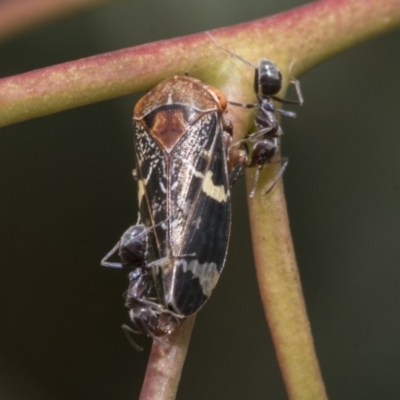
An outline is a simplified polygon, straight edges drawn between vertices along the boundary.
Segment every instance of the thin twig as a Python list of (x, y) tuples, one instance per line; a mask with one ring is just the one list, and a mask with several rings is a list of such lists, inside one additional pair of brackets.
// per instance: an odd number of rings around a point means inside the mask
[[(0, 127), (21, 121), (128, 94), (149, 89), (165, 77), (190, 71), (194, 75), (210, 83), (227, 81), (227, 76), (221, 68), (223, 61), (220, 51), (206, 34), (201, 33), (180, 38), (153, 43), (53, 66), (0, 80)], [(400, 22), (400, 0), (395, 0), (323, 0), (271, 17), (213, 31), (212, 35), (221, 44), (240, 55), (255, 62), (268, 55), (280, 68), (286, 79), (289, 67), (295, 59), (292, 75), (298, 76), (319, 63), (356, 44), (395, 28)], [(234, 94), (231, 88), (227, 98), (238, 99)]]
[(171, 400), (175, 399), (177, 390), (191, 335), (195, 320), (195, 316), (185, 319), (184, 323), (169, 336), (163, 339), (167, 346), (163, 346), (160, 342), (154, 341), (150, 355), (143, 385), (140, 397), (140, 400)]

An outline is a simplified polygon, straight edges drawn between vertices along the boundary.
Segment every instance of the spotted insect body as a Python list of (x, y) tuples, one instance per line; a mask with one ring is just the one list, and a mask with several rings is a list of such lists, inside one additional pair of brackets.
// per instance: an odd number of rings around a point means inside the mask
[[(232, 161), (238, 159), (235, 148), (231, 147), (231, 125), (225, 117), (227, 102), (225, 96), (218, 90), (196, 79), (186, 76), (175, 76), (165, 80), (144, 96), (134, 107), (134, 149), (136, 161), (134, 176), (138, 183), (139, 210), (140, 222), (146, 231), (143, 240), (144, 250), (132, 258), (142, 258), (143, 264), (131, 277), (130, 288), (127, 293), (127, 305), (136, 328), (156, 338), (170, 333), (179, 322), (198, 311), (207, 301), (216, 285), (225, 262), (229, 240), (231, 223), (230, 187), (234, 182), (241, 166)], [(155, 294), (155, 299), (149, 299), (151, 293)], [(145, 306), (140, 312), (138, 304)]]
[[(149, 237), (149, 261), (155, 264), (153, 270), (156, 287), (166, 308), (179, 315), (188, 316), (198, 311), (207, 300), (216, 284), (225, 262), (231, 222), (230, 190), (228, 164), (228, 151), (231, 138), (229, 125), (223, 116), (227, 104), (224, 96), (218, 90), (190, 77), (176, 76), (165, 81), (147, 94), (136, 106), (134, 111), (135, 131), (135, 149), (139, 187), (139, 204), (141, 218), (145, 226), (155, 226)], [(163, 260), (158, 266), (156, 260)]]

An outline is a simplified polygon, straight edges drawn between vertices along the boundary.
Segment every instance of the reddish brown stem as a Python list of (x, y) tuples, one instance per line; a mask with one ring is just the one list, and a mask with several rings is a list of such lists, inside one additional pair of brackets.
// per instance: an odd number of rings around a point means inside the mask
[[(221, 72), (221, 52), (204, 33), (166, 41), (162, 41), (58, 65), (0, 80), (0, 126), (54, 113), (59, 111), (148, 89), (165, 77), (189, 71), (194, 75), (211, 83), (216, 78), (214, 70)], [(396, 0), (323, 0), (271, 17), (214, 31), (213, 35), (227, 47), (251, 60), (256, 60), (267, 55), (283, 68), (286, 76), (290, 64), (295, 61), (292, 74), (297, 75), (311, 68), (320, 62), (357, 43), (392, 29), (400, 23), (400, 2)], [(220, 74), (219, 81), (224, 79)]]
[(167, 343), (167, 347), (154, 340), (140, 397), (140, 400), (171, 400), (175, 399), (178, 386), (180, 379), (183, 366), (189, 344), (191, 334), (194, 324), (195, 318), (194, 316), (185, 320), (185, 322), (169, 336), (162, 339)]

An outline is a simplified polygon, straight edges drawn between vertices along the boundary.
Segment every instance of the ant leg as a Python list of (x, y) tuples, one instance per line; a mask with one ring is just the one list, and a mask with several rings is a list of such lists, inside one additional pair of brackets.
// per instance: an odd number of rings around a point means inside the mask
[(228, 101), (229, 104), (243, 108), (260, 108), (258, 104), (246, 103), (242, 103), (230, 101)]
[(289, 161), (288, 158), (285, 157), (278, 161), (278, 162), (282, 163), (281, 167), (279, 171), (272, 182), (270, 186), (264, 193), (264, 195), (266, 195), (270, 193), (273, 189), (279, 180), (282, 176), (286, 169)]
[(297, 116), (298, 115), (294, 112), (281, 109), (277, 109), (274, 111), (282, 115), (283, 116), (292, 118), (296, 118)]
[(290, 83), (294, 85), (296, 91), (297, 99), (283, 99), (279, 97), (275, 96), (271, 96), (274, 100), (279, 102), (283, 104), (302, 105), (304, 101), (299, 80), (295, 79), (292, 79)]
[[(282, 163), (281, 167), (279, 171), (268, 188), (264, 193), (264, 195), (266, 195), (270, 193), (276, 185), (279, 180), (282, 176), (286, 169), (288, 165), (288, 159), (285, 157), (278, 161), (276, 161)], [(254, 197), (259, 178), (260, 173), (263, 168), (264, 168), (265, 164), (259, 166), (255, 174), (252, 191), (251, 192), (249, 196), (249, 198), (253, 198)], [(273, 164), (277, 162), (275, 162), (270, 162), (270, 164)]]
[(252, 191), (251, 192), (249, 196), (249, 198), (253, 198), (255, 194), (255, 193), (258, 183), (260, 173), (264, 166), (263, 164), (263, 166), (259, 166), (256, 171), (254, 178)]
[(120, 241), (117, 242), (117, 243), (112, 249), (101, 261), (101, 266), (105, 267), (118, 268), (123, 268), (123, 267), (122, 263), (110, 262), (106, 261), (119, 249), (120, 245)]
[(123, 324), (122, 327), (122, 329), (129, 342), (135, 350), (139, 351), (143, 351), (143, 348), (138, 345), (133, 339), (131, 334), (138, 334), (142, 332), (138, 331), (137, 331), (133, 329), (129, 326), (125, 324)]

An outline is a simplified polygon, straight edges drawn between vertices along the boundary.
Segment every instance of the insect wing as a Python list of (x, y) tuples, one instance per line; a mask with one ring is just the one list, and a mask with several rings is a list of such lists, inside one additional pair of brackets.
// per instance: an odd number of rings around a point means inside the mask
[(136, 120), (135, 133), (135, 149), (139, 187), (139, 198), (141, 219), (146, 226), (155, 228), (148, 234), (148, 264), (153, 262), (159, 296), (164, 299), (166, 306), (179, 315), (188, 316), (198, 311), (210, 295), (218, 279), (226, 257), (231, 219), (229, 184), (227, 165), (227, 149), (225, 143), (221, 111), (216, 107), (203, 110), (175, 101), (155, 107), (141, 120)]
[[(206, 114), (193, 125), (184, 140), (175, 149), (171, 164), (170, 179), (176, 187), (169, 192), (171, 204), (176, 208), (171, 210), (169, 227), (170, 239), (170, 245), (173, 252), (174, 262), (172, 269), (166, 268), (162, 271), (164, 294), (168, 304), (178, 311), (186, 315), (194, 314), (209, 297), (217, 282), (225, 261), (230, 232), (231, 216), (229, 184), (226, 155), (223, 139), (223, 133), (218, 114), (214, 112)], [(174, 181), (177, 171), (178, 179)]]

